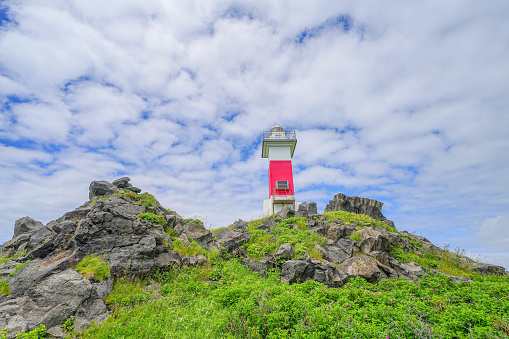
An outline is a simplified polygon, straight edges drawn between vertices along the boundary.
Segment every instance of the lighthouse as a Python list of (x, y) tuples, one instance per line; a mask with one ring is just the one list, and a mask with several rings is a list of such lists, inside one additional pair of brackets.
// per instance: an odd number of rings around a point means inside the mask
[(269, 199), (264, 200), (263, 205), (264, 216), (267, 217), (282, 210), (285, 205), (295, 210), (295, 197), (293, 180), (292, 165), (291, 160), (293, 156), (297, 141), (295, 131), (286, 131), (281, 127), (276, 125), (269, 131), (263, 131), (262, 158), (268, 158), (269, 162)]

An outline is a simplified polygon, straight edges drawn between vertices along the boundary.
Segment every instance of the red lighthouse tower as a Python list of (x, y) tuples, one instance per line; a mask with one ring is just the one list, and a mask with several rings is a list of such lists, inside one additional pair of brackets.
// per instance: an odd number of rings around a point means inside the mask
[(263, 131), (262, 158), (269, 158), (269, 199), (265, 200), (263, 206), (264, 216), (269, 216), (280, 211), (284, 206), (288, 206), (292, 209), (295, 209), (295, 195), (294, 191), (292, 167), (291, 160), (293, 156), (297, 141), (295, 131), (286, 131), (281, 127), (276, 125), (269, 131)]

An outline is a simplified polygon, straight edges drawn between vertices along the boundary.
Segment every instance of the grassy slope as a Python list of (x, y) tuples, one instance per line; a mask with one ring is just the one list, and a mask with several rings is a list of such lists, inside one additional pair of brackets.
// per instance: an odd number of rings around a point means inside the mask
[[(221, 261), (218, 253), (197, 251), (195, 244), (187, 245), (175, 241), (173, 248), (183, 254), (204, 253), (209, 259), (209, 266), (200, 268), (183, 268), (155, 274), (142, 280), (125, 277), (118, 279), (106, 301), (114, 311), (113, 315), (101, 325), (93, 325), (79, 336), (85, 338), (327, 338), (507, 338), (509, 334), (509, 277), (479, 276), (470, 271), (454, 254), (447, 252), (426, 252), (414, 242), (415, 250), (392, 248), (390, 254), (404, 261), (413, 260), (425, 266), (471, 277), (473, 282), (455, 283), (445, 276), (430, 274), (415, 282), (387, 280), (372, 286), (359, 278), (340, 288), (331, 288), (315, 282), (292, 285), (281, 284), (278, 272), (269, 273), (268, 278), (262, 278), (246, 269), (238, 260)], [(323, 243), (325, 239), (307, 231), (304, 218), (293, 218), (273, 227), (270, 236), (254, 230), (263, 220), (250, 221), (248, 229), (254, 236), (245, 246), (253, 260), (274, 252), (280, 243), (291, 242), (298, 248), (297, 257), (305, 250), (313, 254), (313, 245)], [(355, 224), (360, 230), (367, 223), (394, 231), (368, 217), (345, 212), (334, 212), (323, 216), (323, 220), (332, 222), (336, 219)], [(300, 230), (290, 226), (297, 223)]]
[[(307, 282), (296, 286), (279, 283), (279, 272), (274, 272), (264, 279), (245, 268), (238, 260), (221, 261), (218, 256), (208, 255), (213, 259), (210, 266), (202, 268), (185, 268), (157, 274), (142, 281), (129, 282), (128, 278), (119, 279), (107, 301), (117, 310), (104, 324), (92, 326), (82, 334), (84, 338), (314, 338), (507, 338), (509, 334), (509, 277), (481, 276), (475, 274), (448, 252), (434, 253), (424, 251), (415, 244), (418, 250), (405, 251), (395, 247), (391, 253), (403, 260), (408, 259), (472, 277), (472, 282), (455, 283), (448, 277), (431, 273), (418, 281), (386, 280), (376, 285), (357, 279), (340, 288), (331, 288), (315, 282)], [(294, 218), (278, 224), (268, 236), (253, 229), (263, 221), (256, 220), (249, 223), (248, 229), (254, 236), (245, 246), (253, 259), (275, 251), (280, 243), (289, 242), (309, 251), (315, 243), (322, 243), (323, 239), (307, 232), (302, 218)], [(323, 217), (332, 222), (335, 218), (362, 228), (366, 222), (383, 228), (366, 217), (347, 213), (334, 213)], [(289, 224), (297, 224), (302, 230), (293, 229)]]

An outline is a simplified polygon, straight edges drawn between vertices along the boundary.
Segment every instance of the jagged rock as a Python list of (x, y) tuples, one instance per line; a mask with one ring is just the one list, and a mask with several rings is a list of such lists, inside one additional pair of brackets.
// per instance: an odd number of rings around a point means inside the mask
[(200, 266), (204, 265), (207, 261), (207, 259), (205, 255), (199, 254), (200, 255), (191, 256), (189, 259), (189, 265), (192, 266)]
[(306, 202), (304, 202), (300, 204), (297, 210), (297, 212), (300, 214), (297, 216), (304, 216), (317, 214), (317, 204), (314, 202), (310, 202), (309, 204)]
[(310, 259), (308, 260), (290, 260), (284, 263), (283, 262), (281, 273), (281, 282), (288, 283), (290, 284), (312, 280), (326, 284), (329, 286), (337, 287), (343, 284), (340, 274), (337, 268), (329, 262), (325, 261), (323, 263), (316, 260)]
[[(6, 309), (5, 313), (1, 311), (0, 326), (4, 327), (8, 332), (13, 333), (20, 331), (30, 331), (42, 322), (48, 328), (60, 325), (71, 315), (75, 315), (78, 324), (82, 319), (87, 319), (87, 324), (97, 319), (98, 314), (93, 312), (88, 305), (97, 304), (102, 305), (102, 311), (100, 315), (104, 315), (106, 311), (104, 300), (105, 296), (112, 290), (113, 280), (107, 279), (101, 283), (94, 283), (84, 278), (70, 267), (58, 273), (37, 279), (30, 279), (34, 283), (21, 295), (19, 288), (15, 288), (15, 283), (10, 283), (14, 290), (12, 299), (0, 305), (0, 309)], [(76, 311), (80, 308), (86, 309), (81, 313)]]
[[(224, 248), (228, 253), (232, 254), (234, 250), (238, 249), (239, 247), (251, 238), (251, 233), (243, 230), (244, 228), (242, 224), (241, 227), (235, 227), (232, 229), (225, 229), (218, 231), (214, 233), (214, 237), (218, 248)], [(246, 225), (247, 228), (247, 222)]]
[(291, 284), (299, 282), (303, 282), (301, 279), (308, 265), (307, 261), (299, 260), (292, 260), (285, 262), (282, 266), (281, 278), (281, 282), (283, 282)]
[[(333, 263), (341, 263), (348, 259), (352, 257), (353, 253), (353, 246), (349, 248), (345, 245), (346, 246), (330, 246), (324, 247), (319, 245), (315, 245), (315, 247), (322, 257), (324, 259)], [(354, 241), (351, 239), (341, 239), (344, 240), (349, 240)]]
[(341, 193), (337, 193), (334, 197), (326, 206), (325, 211), (344, 211), (367, 215), (377, 220), (386, 220), (381, 211), (382, 209), (383, 203), (373, 199), (363, 198), (358, 197), (354, 196), (347, 196)]
[(293, 254), (293, 246), (289, 243), (285, 243), (280, 246), (275, 254), (275, 257), (279, 259), (288, 260), (292, 258)]
[(209, 250), (210, 245), (213, 241), (213, 237), (211, 232), (204, 228), (204, 226), (193, 221), (191, 221), (183, 226), (183, 232), (189, 237), (193, 239), (203, 248)]
[(245, 221), (238, 219), (240, 220), (235, 221), (232, 226), (234, 227), (232, 228), (236, 230), (245, 231), (247, 229), (248, 225), (249, 224)]
[(122, 192), (122, 189), (121, 189), (114, 185), (106, 181), (94, 181), (90, 184), (89, 189), (89, 200), (92, 200), (97, 197), (100, 197), (112, 195), (116, 193)]
[(340, 272), (344, 275), (343, 280), (347, 281), (354, 277), (358, 276), (363, 278), (367, 281), (371, 283), (375, 283), (379, 281), (380, 275), (380, 269), (378, 268), (377, 261), (369, 257), (352, 257), (341, 264), (340, 268)]
[(317, 206), (316, 202), (310, 202), (308, 206), (307, 212), (310, 214), (317, 214)]
[(505, 268), (501, 266), (489, 264), (476, 264), (473, 269), (475, 271), (480, 273), (481, 274), (490, 274), (505, 275), (506, 273)]
[(403, 263), (396, 259), (389, 256), (389, 263), (392, 268), (397, 272), (399, 276), (408, 280), (412, 280), (420, 277), (426, 274), (421, 266), (417, 265), (413, 262)]
[(357, 231), (356, 227), (354, 226), (347, 225), (341, 224), (334, 224), (328, 228), (326, 235), (326, 237), (331, 244), (336, 242), (337, 241), (341, 238), (346, 238), (344, 237), (350, 236)]
[(167, 252), (162, 253), (157, 257), (155, 265), (156, 263), (157, 268), (164, 269), (180, 266), (182, 263), (182, 259), (178, 252), (173, 251), (169, 251)]
[(370, 227), (365, 227), (359, 231), (361, 237), (361, 241), (359, 247), (362, 252), (368, 254), (374, 251), (387, 251), (389, 247), (390, 243), (388, 238), (381, 232), (374, 229)]
[(281, 211), (279, 211), (276, 215), (283, 220), (294, 216), (295, 215), (295, 211), (291, 208), (288, 206), (284, 206)]
[(265, 276), (268, 269), (278, 268), (278, 264), (274, 256), (270, 255), (272, 256), (265, 257), (258, 261), (253, 261), (252, 262), (250, 258), (242, 258), (243, 262), (251, 271), (256, 272), (261, 276)]
[(117, 187), (121, 189), (126, 189), (132, 191), (136, 193), (140, 193), (141, 191), (141, 189), (132, 186), (129, 182), (131, 179), (128, 177), (121, 177), (123, 178), (116, 179), (112, 184)]
[(35, 231), (45, 226), (40, 222), (33, 219), (27, 216), (26, 216), (15, 221), (14, 232), (13, 238), (18, 236), (24, 233)]

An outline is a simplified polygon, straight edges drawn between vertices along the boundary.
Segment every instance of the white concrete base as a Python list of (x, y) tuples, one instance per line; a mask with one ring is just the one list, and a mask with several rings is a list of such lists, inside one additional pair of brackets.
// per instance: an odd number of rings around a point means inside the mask
[(267, 199), (263, 201), (263, 216), (268, 217), (281, 211), (284, 206), (288, 206), (295, 210), (296, 210), (296, 204), (294, 201), (294, 196), (286, 196), (289, 198), (282, 198), (282, 196), (272, 196), (271, 199)]

